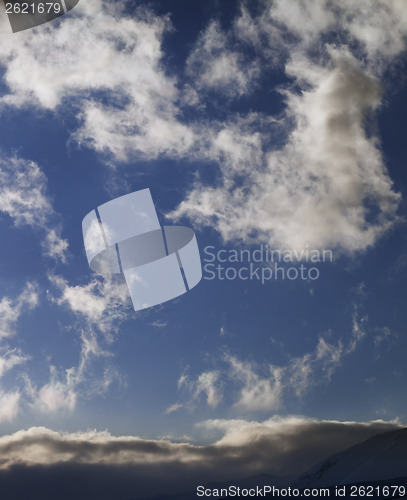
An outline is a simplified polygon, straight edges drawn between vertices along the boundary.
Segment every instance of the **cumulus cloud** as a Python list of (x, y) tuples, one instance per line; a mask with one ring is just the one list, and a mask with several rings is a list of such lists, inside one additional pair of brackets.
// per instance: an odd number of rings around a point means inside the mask
[[(226, 240), (267, 241), (276, 246), (300, 249), (307, 244), (315, 248), (330, 247), (349, 252), (364, 251), (395, 223), (400, 197), (394, 190), (381, 153), (379, 139), (367, 126), (382, 101), (379, 77), (405, 47), (407, 24), (403, 0), (379, 1), (368, 8), (366, 2), (282, 2), (261, 2), (252, 11), (245, 3), (229, 30), (224, 30), (218, 21), (211, 20), (197, 39), (186, 59), (184, 75), (170, 76), (165, 70), (164, 36), (170, 36), (170, 20), (141, 7), (128, 18), (122, 1), (113, 5), (103, 0), (90, 0), (82, 3), (59, 23), (52, 23), (22, 34), (0, 47), (0, 62), (5, 68), (4, 80), (10, 91), (0, 99), (2, 106), (37, 106), (59, 112), (68, 101), (79, 119), (73, 135), (76, 140), (123, 162), (136, 155), (151, 159), (161, 156), (218, 162), (221, 176), (213, 186), (197, 182), (184, 202), (169, 215), (175, 218), (188, 216), (197, 223), (215, 227)], [(214, 95), (236, 98), (271, 89), (270, 70), (285, 68), (286, 83), (274, 87), (284, 100), (285, 110), (276, 117), (266, 111), (241, 110), (238, 115), (227, 102), (222, 102), (223, 121), (214, 118), (209, 111)], [(199, 117), (183, 119), (184, 104), (197, 110)], [(34, 77), (25, 79), (27, 71)]]
[(252, 26), (250, 32), (254, 32), (256, 27), (257, 33), (264, 37), (270, 46), (278, 44), (285, 46), (285, 55), (289, 56), (291, 50), (317, 50), (321, 38), (325, 41), (334, 32), (337, 39), (344, 43), (351, 45), (358, 54), (367, 60), (371, 69), (379, 73), (391, 64), (394, 58), (404, 52), (407, 32), (407, 17), (403, 0), (377, 0), (373, 5), (367, 0), (355, 3), (350, 0), (338, 2), (332, 2), (328, 0), (312, 3), (305, 3), (300, 0), (294, 0), (289, 3), (282, 0), (274, 0), (273, 2), (265, 3), (260, 15), (251, 16), (244, 8), (238, 21), (247, 26)]
[[(124, 160), (136, 152), (147, 157), (155, 157), (163, 153), (178, 154), (190, 146), (193, 140), (193, 133), (177, 119), (178, 111), (175, 104), (178, 92), (173, 79), (166, 75), (162, 61), (161, 41), (170, 26), (167, 17), (160, 17), (140, 7), (132, 18), (127, 15), (125, 1), (119, 1), (114, 4), (103, 0), (88, 0), (80, 3), (60, 24), (51, 23), (35, 30), (30, 30), (1, 45), (0, 52), (0, 62), (5, 68), (4, 80), (10, 90), (0, 101), (0, 105), (22, 107), (34, 105), (54, 111), (66, 101), (77, 110), (78, 119), (82, 124), (75, 134), (77, 141), (88, 144), (99, 152), (111, 153), (118, 159)], [(26, 79), (27, 72), (32, 76)]]
[[(73, 433), (60, 433), (42, 427), (19, 431), (14, 434), (0, 437), (0, 473), (3, 489), (11, 486), (17, 479), (42, 493), (41, 498), (52, 498), (53, 482), (43, 478), (58, 477), (59, 498), (141, 498), (159, 493), (164, 494), (196, 489), (197, 484), (207, 484), (212, 481), (228, 481), (263, 473), (275, 475), (299, 474), (329, 455), (342, 450), (379, 433), (403, 428), (399, 423), (379, 421), (362, 423), (312, 420), (299, 417), (275, 417), (263, 422), (239, 420), (213, 420), (202, 422), (198, 427), (206, 432), (215, 432), (221, 436), (210, 445), (198, 445), (186, 442), (177, 443), (166, 440), (149, 440), (131, 436), (113, 436), (107, 432), (92, 431)], [(41, 477), (42, 481), (26, 480), (32, 471), (31, 477)], [(72, 490), (71, 484), (80, 484), (80, 488)], [(13, 494), (23, 496), (17, 487)], [(72, 481), (73, 476), (85, 479)]]
[[(239, 161), (239, 149), (230, 152), (237, 159), (227, 163), (221, 183), (218, 187), (197, 186), (170, 216), (177, 218), (187, 215), (199, 224), (215, 226), (225, 240), (266, 241), (274, 247), (300, 249), (308, 245), (318, 249), (333, 248), (351, 252), (367, 249), (394, 223), (400, 196), (394, 192), (378, 146), (377, 138), (368, 136), (364, 126), (368, 116), (380, 103), (380, 87), (375, 78), (365, 72), (355, 58), (346, 50), (330, 48), (330, 67), (324, 68), (307, 63), (308, 73), (303, 71), (303, 60), (292, 60), (286, 69), (298, 79), (306, 80), (307, 87), (299, 94), (285, 90), (288, 118), (295, 123), (284, 148), (267, 152), (265, 159), (266, 166), (254, 156), (250, 161)], [(239, 169), (231, 169), (231, 164), (240, 165)], [(257, 145), (257, 157), (263, 158)]]
[[(198, 224), (215, 227), (225, 240), (265, 241), (276, 247), (300, 249), (308, 245), (317, 248), (332, 248), (346, 252), (362, 251), (375, 243), (396, 221), (400, 195), (394, 191), (380, 148), (380, 141), (373, 131), (374, 114), (382, 102), (381, 78), (383, 72), (406, 47), (407, 24), (405, 10), (399, 1), (388, 2), (378, 1), (374, 6), (349, 2), (285, 2), (261, 3), (260, 14), (252, 15), (245, 6), (229, 32), (222, 33), (217, 23), (208, 28), (208, 39), (219, 44), (233, 34), (255, 54), (253, 58), (262, 61), (262, 68), (284, 67), (289, 81), (275, 88), (283, 98), (286, 108), (270, 126), (264, 127), (265, 113), (251, 113), (251, 124), (232, 114), (220, 125), (212, 127), (210, 145), (203, 154), (219, 162), (221, 175), (216, 186), (197, 182), (187, 198), (169, 216), (176, 219), (187, 216)], [(219, 155), (219, 142), (227, 154)], [(246, 148), (247, 138), (251, 138), (250, 146)], [(333, 33), (338, 44), (333, 44)]]
[(348, 0), (340, 3), (341, 13), (344, 20), (344, 26), (355, 40), (358, 40), (362, 45), (370, 61), (379, 60), (383, 66), (388, 66), (388, 60), (398, 55), (405, 50), (405, 45), (407, 33), (407, 14), (403, 0), (392, 0), (388, 2), (381, 0), (376, 3), (370, 15), (366, 17), (366, 9), (369, 8), (369, 2), (364, 0), (356, 4)]
[(16, 227), (30, 226), (45, 235), (42, 244), (44, 254), (54, 259), (65, 262), (67, 257), (68, 242), (62, 238), (60, 229), (55, 221), (58, 217), (52, 206), (47, 190), (47, 180), (39, 165), (34, 162), (14, 156), (9, 158), (0, 157), (0, 211), (10, 217)]

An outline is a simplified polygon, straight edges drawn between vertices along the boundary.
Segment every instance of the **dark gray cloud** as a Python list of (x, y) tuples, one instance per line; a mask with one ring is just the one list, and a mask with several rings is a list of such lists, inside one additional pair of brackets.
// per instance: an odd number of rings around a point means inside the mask
[(223, 436), (212, 444), (202, 445), (187, 443), (176, 443), (164, 440), (148, 440), (130, 436), (115, 437), (105, 432), (90, 431), (82, 433), (63, 434), (44, 428), (33, 428), (0, 438), (0, 480), (3, 498), (12, 499), (38, 498), (63, 500), (102, 499), (128, 500), (159, 494), (166, 494), (195, 489), (198, 484), (207, 484), (212, 481), (226, 481), (263, 473), (272, 475), (299, 474), (333, 453), (338, 452), (379, 433), (400, 428), (398, 423), (381, 421), (365, 423), (308, 420), (300, 417), (274, 418), (262, 422), (235, 420), (212, 420), (199, 424), (207, 432), (221, 432)]

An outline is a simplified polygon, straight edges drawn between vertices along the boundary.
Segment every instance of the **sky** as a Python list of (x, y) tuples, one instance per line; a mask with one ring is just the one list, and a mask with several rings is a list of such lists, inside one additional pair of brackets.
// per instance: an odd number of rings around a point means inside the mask
[[(0, 272), (0, 474), (19, 466), (51, 467), (56, 478), (86, 463), (90, 478), (97, 467), (118, 467), (126, 485), (130, 472), (148, 479), (157, 469), (174, 489), (177, 475), (186, 475), (185, 483), (261, 473), (298, 475), (313, 463), (377, 433), (405, 427), (407, 250), (406, 227), (406, 165), (405, 117), (407, 113), (406, 59), (407, 7), (404, 0), (288, 2), (282, 0), (130, 1), (81, 0), (69, 14), (39, 27), (0, 37)], [(176, 299), (142, 311), (134, 311), (123, 275), (98, 275), (89, 268), (83, 243), (82, 221), (87, 213), (111, 199), (149, 187), (161, 225), (183, 225), (195, 229), (204, 275), (198, 286)]]

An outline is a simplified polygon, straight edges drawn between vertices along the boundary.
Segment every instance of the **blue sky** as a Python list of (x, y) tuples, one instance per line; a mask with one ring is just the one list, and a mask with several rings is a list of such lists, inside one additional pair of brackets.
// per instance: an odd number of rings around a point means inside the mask
[[(114, 2), (83, 0), (70, 14), (41, 27), (14, 35), (3, 35), (0, 50), (0, 224), (3, 243), (0, 248), (0, 403), (0, 440), (19, 431), (81, 433), (93, 430), (85, 439), (119, 436), (200, 444), (227, 442), (241, 445), (236, 428), (250, 441), (250, 429), (277, 436), (321, 421), (361, 430), (360, 422), (369, 422), (349, 444), (381, 429), (406, 425), (405, 387), (407, 242), (406, 237), (405, 117), (407, 110), (405, 67), (407, 11), (404, 1), (380, 2), (320, 2), (304, 7), (301, 2)], [(209, 280), (206, 271), (200, 284), (178, 299), (135, 313), (122, 278), (96, 276), (88, 267), (81, 232), (82, 218), (92, 209), (116, 197), (149, 187), (162, 225), (184, 224), (195, 229), (203, 263), (207, 245), (217, 250), (253, 250), (267, 244), (270, 249), (332, 251), (333, 261), (316, 264), (320, 276), (315, 280)], [(332, 438), (332, 452), (341, 448), (340, 440)]]

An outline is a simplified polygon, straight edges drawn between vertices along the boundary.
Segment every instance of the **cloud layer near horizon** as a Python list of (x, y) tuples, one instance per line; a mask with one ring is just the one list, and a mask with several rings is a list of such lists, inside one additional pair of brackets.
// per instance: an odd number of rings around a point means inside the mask
[[(213, 420), (202, 422), (199, 427), (209, 433), (221, 434), (220, 439), (209, 445), (197, 445), (189, 443), (176, 443), (165, 440), (150, 440), (129, 436), (115, 437), (106, 432), (59, 433), (45, 428), (33, 428), (0, 438), (0, 475), (5, 482), (16, 477), (33, 477), (35, 473), (41, 478), (52, 478), (51, 487), (57, 480), (67, 484), (67, 492), (72, 495), (72, 487), (66, 482), (72, 475), (87, 476), (93, 498), (109, 498), (105, 493), (112, 494), (110, 483), (116, 488), (116, 498), (139, 498), (147, 494), (166, 493), (194, 489), (196, 485), (213, 481), (223, 481), (264, 473), (276, 475), (291, 474), (297, 475), (331, 454), (340, 451), (379, 433), (402, 428), (399, 423), (379, 421), (364, 423), (310, 420), (300, 417), (273, 418), (263, 422), (236, 420)], [(90, 493), (81, 483), (73, 494), (80, 500)], [(97, 472), (106, 479), (93, 480)], [(30, 487), (39, 485), (36, 481), (31, 481)]]

